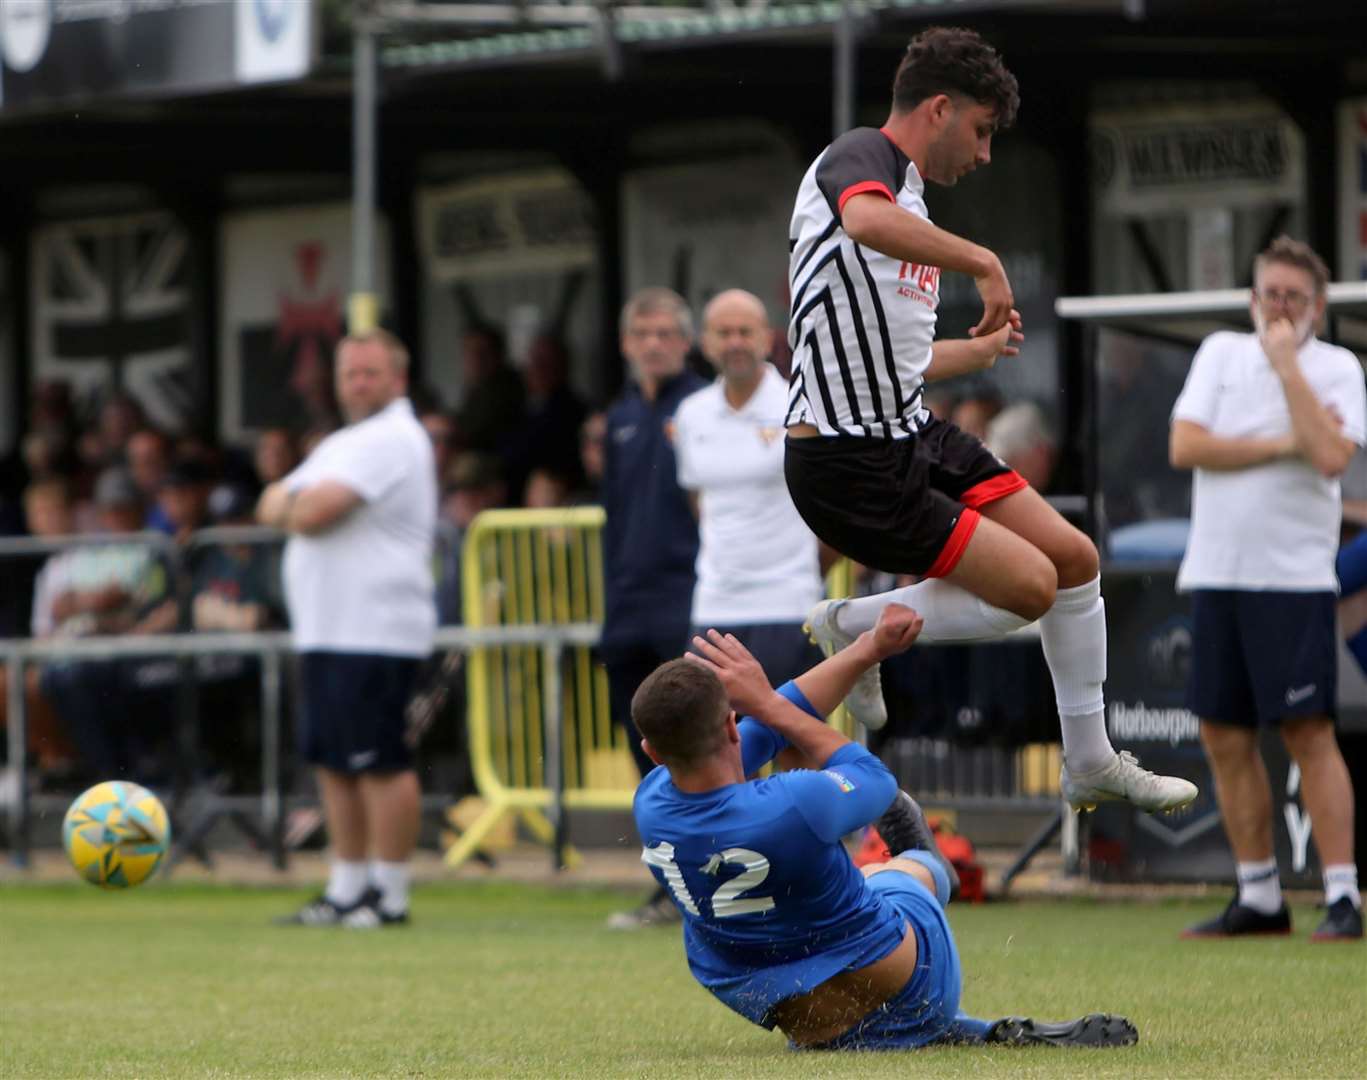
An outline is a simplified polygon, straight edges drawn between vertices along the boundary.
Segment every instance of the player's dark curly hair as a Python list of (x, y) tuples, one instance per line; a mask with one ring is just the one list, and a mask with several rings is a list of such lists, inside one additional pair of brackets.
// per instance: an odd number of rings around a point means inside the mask
[(680, 658), (663, 664), (642, 682), (631, 701), (631, 713), (634, 724), (656, 752), (671, 765), (689, 766), (706, 758), (722, 744), (724, 721), (730, 710), (726, 692), (719, 678), (710, 670), (694, 662)]
[(997, 125), (1000, 130), (1013, 124), (1019, 105), (1018, 81), (1005, 67), (998, 53), (975, 32), (964, 28), (934, 27), (924, 31), (912, 39), (894, 77), (893, 86), (893, 108), (900, 112), (910, 111), (922, 101), (939, 94), (961, 94), (981, 104), (994, 106)]

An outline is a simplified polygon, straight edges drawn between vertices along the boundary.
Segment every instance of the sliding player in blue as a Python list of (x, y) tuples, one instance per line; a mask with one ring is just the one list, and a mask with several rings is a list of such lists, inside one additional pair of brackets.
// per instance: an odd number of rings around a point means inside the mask
[[(665, 663), (644, 681), (631, 702), (644, 750), (658, 765), (639, 786), (633, 807), (646, 863), (683, 912), (686, 952), (691, 972), (721, 1002), (760, 1026), (782, 1029), (794, 1048), (858, 1050), (902, 1049), (949, 1042), (1116, 1046), (1137, 1042), (1137, 1030), (1123, 1018), (1098, 1013), (1058, 1025), (1014, 1017), (989, 1023), (959, 1014), (961, 975), (956, 947), (944, 911), (956, 881), (917, 807), (878, 758), (822, 722), (866, 669), (912, 645), (923, 622), (913, 610), (892, 603), (869, 632), (802, 676), (774, 691), (757, 662), (734, 637), (713, 632), (693, 640), (698, 654)], [(874, 821), (896, 858), (857, 870), (841, 843), (841, 837)], [(746, 780), (787, 745), (821, 767)]]

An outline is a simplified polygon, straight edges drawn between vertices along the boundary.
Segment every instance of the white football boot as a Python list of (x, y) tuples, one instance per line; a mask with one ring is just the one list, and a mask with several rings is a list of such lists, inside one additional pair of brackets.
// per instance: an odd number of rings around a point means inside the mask
[[(886, 725), (888, 716), (881, 686), (879, 666), (875, 664), (860, 676), (844, 701), (850, 713), (869, 730), (878, 730)], [(811, 640), (828, 657), (852, 644), (856, 637), (845, 632), (836, 625), (835, 617), (837, 612), (847, 601), (841, 599), (821, 601), (812, 608), (804, 627)]]
[(1101, 802), (1126, 801), (1141, 809), (1151, 812), (1172, 811), (1193, 802), (1199, 792), (1197, 786), (1185, 779), (1157, 774), (1142, 768), (1134, 755), (1127, 751), (1119, 751), (1109, 763), (1086, 773), (1070, 773), (1065, 759), (1060, 778), (1061, 793), (1075, 810), (1093, 810)]

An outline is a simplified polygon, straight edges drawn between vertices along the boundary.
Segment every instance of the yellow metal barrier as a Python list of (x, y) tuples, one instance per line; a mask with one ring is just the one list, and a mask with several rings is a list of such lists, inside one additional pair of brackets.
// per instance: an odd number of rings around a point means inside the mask
[[(498, 510), (480, 513), (465, 536), (462, 554), (463, 615), (467, 627), (602, 623), (604, 612), (601, 534), (605, 516), (600, 506), (549, 510)], [(455, 867), (471, 856), (509, 813), (516, 813), (538, 839), (550, 843), (554, 832), (546, 813), (555, 795), (547, 782), (543, 742), (543, 649), (538, 645), (476, 647), (468, 657), (467, 720), (473, 777), (485, 807), (446, 852), (446, 861)], [(638, 776), (622, 731), (611, 722), (606, 674), (586, 646), (567, 646), (561, 656), (561, 743), (563, 804), (566, 809), (624, 810), (630, 808)], [(827, 579), (833, 595), (848, 595), (852, 569), (842, 560)], [(842, 708), (831, 721), (852, 738), (855, 725)]]

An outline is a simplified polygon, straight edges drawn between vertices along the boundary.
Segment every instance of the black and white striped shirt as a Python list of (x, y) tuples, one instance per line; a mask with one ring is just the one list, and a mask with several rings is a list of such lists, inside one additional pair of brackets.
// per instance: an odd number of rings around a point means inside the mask
[(813, 424), (824, 435), (849, 435), (892, 439), (907, 437), (929, 418), (921, 403), (923, 374), (930, 362), (939, 298), (939, 268), (903, 262), (852, 241), (842, 228), (840, 214), (849, 198), (862, 193), (880, 194), (927, 221), (923, 181), (914, 165), (880, 129), (858, 128), (840, 137), (815, 159), (800, 184), (790, 229), (790, 315), (788, 340), (794, 354), (786, 425)]

